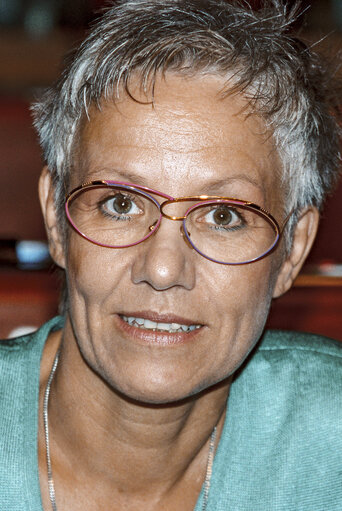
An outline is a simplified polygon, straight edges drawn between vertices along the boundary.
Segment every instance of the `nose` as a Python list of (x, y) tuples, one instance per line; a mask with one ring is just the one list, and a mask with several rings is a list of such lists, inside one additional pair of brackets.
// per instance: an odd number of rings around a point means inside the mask
[(184, 241), (180, 231), (179, 222), (163, 219), (163, 220), (157, 232), (147, 240), (140, 245), (132, 267), (132, 281), (137, 284), (144, 282), (156, 290), (165, 290), (176, 286), (191, 290), (195, 284), (195, 253)]

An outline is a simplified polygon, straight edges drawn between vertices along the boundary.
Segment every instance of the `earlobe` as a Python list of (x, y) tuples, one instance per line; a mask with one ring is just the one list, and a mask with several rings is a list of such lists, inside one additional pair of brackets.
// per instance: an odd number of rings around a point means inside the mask
[(279, 297), (287, 291), (289, 290), (303, 265), (309, 253), (316, 236), (319, 220), (319, 213), (316, 207), (309, 207), (301, 212), (294, 231), (292, 246), (290, 252), (282, 264), (277, 279), (273, 294), (273, 298)]
[(39, 197), (46, 230), (49, 246), (51, 256), (57, 265), (63, 268), (65, 267), (65, 260), (63, 242), (62, 237), (58, 223), (54, 198), (54, 188), (51, 177), (51, 173), (47, 167), (44, 167), (41, 173), (39, 181)]

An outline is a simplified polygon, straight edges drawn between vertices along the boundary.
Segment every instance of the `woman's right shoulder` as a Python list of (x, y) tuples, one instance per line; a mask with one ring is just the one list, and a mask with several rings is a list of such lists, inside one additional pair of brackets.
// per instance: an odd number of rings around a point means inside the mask
[(0, 375), (4, 373), (6, 366), (6, 373), (11, 372), (15, 372), (17, 364), (26, 363), (35, 359), (39, 362), (45, 344), (51, 332), (55, 331), (63, 327), (64, 321), (62, 317), (57, 316), (53, 318), (38, 329), (31, 333), (17, 337), (4, 339), (0, 339)]

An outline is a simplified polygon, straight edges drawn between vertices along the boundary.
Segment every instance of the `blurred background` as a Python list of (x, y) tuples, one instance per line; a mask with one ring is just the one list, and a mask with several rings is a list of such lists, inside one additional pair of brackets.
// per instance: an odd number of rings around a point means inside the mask
[[(29, 104), (60, 75), (65, 54), (78, 45), (90, 24), (108, 2), (101, 0), (0, 0), (0, 99), (0, 247), (9, 240), (44, 240), (45, 236), (37, 195), (37, 182), (42, 165), (41, 154), (31, 122)], [(306, 330), (328, 335), (342, 340), (342, 183), (334, 195), (329, 199), (322, 218), (320, 232), (307, 264), (294, 289), (274, 303), (269, 323), (273, 327)], [(2, 258), (0, 253), (0, 337), (7, 337), (17, 327), (36, 327), (57, 312), (59, 282), (58, 274), (51, 264), (40, 270), (31, 267), (19, 268), (13, 257)], [(296, 29), (307, 44), (316, 44), (317, 50), (336, 60), (336, 71), (340, 73), (337, 55), (342, 49), (342, 0), (301, 0), (303, 14), (298, 18)], [(260, 1), (252, 0), (256, 9)]]

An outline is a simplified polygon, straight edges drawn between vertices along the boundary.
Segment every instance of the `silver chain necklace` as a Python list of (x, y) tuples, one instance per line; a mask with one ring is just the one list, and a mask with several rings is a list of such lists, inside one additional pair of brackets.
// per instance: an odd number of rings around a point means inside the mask
[[(48, 487), (51, 506), (53, 511), (57, 511), (55, 489), (52, 470), (50, 451), (49, 429), (48, 416), (48, 407), (51, 384), (59, 361), (59, 350), (58, 350), (49, 376), (44, 395), (43, 406), (43, 414), (44, 432), (46, 452), (47, 471), (48, 477)], [(210, 438), (209, 451), (207, 460), (206, 473), (204, 483), (202, 507), (202, 511), (206, 511), (208, 502), (214, 456), (217, 428), (215, 427), (212, 432)]]

